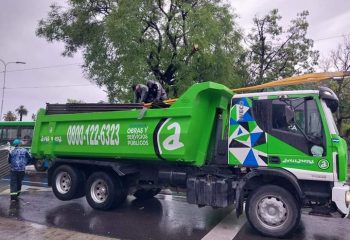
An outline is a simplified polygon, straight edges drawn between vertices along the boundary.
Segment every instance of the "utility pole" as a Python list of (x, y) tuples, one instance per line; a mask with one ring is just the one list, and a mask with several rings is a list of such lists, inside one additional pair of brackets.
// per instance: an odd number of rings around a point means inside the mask
[(3, 115), (3, 111), (4, 95), (5, 91), (6, 77), (7, 65), (12, 64), (27, 64), (24, 62), (19, 61), (13, 62), (5, 62), (4, 60), (0, 59), (0, 62), (3, 63), (4, 67), (4, 72), (3, 70), (4, 75), (3, 80), (2, 95), (1, 106), (0, 115), (0, 119), (2, 119)]

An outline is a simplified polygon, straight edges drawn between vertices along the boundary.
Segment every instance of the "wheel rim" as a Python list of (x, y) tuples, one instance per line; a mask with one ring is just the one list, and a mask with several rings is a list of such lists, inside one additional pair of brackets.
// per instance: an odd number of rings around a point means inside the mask
[(97, 203), (104, 203), (107, 199), (109, 194), (108, 189), (107, 182), (102, 179), (96, 179), (91, 186), (90, 190), (90, 194), (94, 202), (95, 201)]
[(270, 229), (272, 228), (281, 227), (284, 223), (285, 225), (288, 215), (288, 210), (287, 206), (283, 200), (277, 197), (273, 196), (266, 196), (258, 201), (257, 206), (257, 215), (260, 222), (266, 227)]
[(71, 186), (71, 178), (68, 172), (61, 172), (57, 175), (56, 180), (56, 187), (59, 193), (64, 194), (65, 194), (70, 190)]

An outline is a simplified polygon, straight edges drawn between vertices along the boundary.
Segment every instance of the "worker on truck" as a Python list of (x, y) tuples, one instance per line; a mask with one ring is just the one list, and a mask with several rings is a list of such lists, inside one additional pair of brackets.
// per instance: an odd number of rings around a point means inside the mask
[(149, 90), (148, 95), (149, 93), (149, 100), (153, 102), (156, 101), (163, 101), (167, 99), (167, 94), (165, 90), (161, 84), (157, 81), (152, 80), (148, 80), (146, 84)]
[(132, 87), (132, 89), (134, 93), (134, 98), (133, 102), (136, 103), (147, 103), (151, 102), (148, 97), (149, 95), (149, 89), (146, 85), (142, 84), (133, 84)]
[(11, 200), (14, 202), (18, 200), (18, 196), (20, 195), (21, 191), (22, 182), (25, 174), (25, 167), (30, 160), (31, 160), (31, 156), (26, 148), (19, 146), (22, 145), (22, 141), (16, 138), (13, 142), (14, 148), (9, 154), (9, 163), (11, 166), (10, 188), (10, 192)]

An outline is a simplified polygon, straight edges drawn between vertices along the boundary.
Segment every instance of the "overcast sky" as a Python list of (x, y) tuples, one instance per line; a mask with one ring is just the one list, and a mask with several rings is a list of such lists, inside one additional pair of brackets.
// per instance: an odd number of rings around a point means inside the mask
[[(105, 92), (86, 79), (83, 74), (80, 66), (83, 62), (80, 54), (71, 58), (61, 56), (63, 45), (59, 43), (49, 43), (45, 40), (35, 36), (35, 30), (40, 19), (46, 17), (50, 6), (53, 2), (62, 3), (66, 1), (36, 0), (0, 0), (0, 58), (6, 62), (15, 61), (24, 61), (27, 65), (9, 64), (7, 68), (6, 86), (3, 112), (12, 111), (22, 104), (30, 111), (25, 119), (29, 120), (31, 115), (41, 107), (45, 107), (45, 103), (64, 103), (67, 98), (80, 99), (86, 102), (96, 102), (102, 100), (107, 101)], [(350, 0), (295, 0), (291, 1), (283, 0), (229, 0), (239, 17), (238, 21), (244, 32), (248, 32), (252, 25), (252, 18), (256, 15), (263, 15), (274, 8), (278, 8), (283, 18), (283, 22), (287, 24), (299, 11), (310, 10), (309, 23), (309, 37), (315, 40), (315, 47), (325, 56), (342, 41), (342, 35), (349, 35), (350, 9)], [(0, 74), (0, 89), (2, 89), (3, 74)], [(0, 62), (0, 71), (4, 70)]]

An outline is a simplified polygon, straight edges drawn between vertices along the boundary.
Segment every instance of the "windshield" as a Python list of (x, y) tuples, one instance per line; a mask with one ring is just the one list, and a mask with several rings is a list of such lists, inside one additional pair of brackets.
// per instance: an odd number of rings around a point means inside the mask
[(327, 124), (330, 130), (330, 133), (333, 134), (339, 135), (339, 133), (335, 122), (331, 111), (330, 109), (327, 105), (324, 100), (321, 100), (321, 103), (326, 116)]

